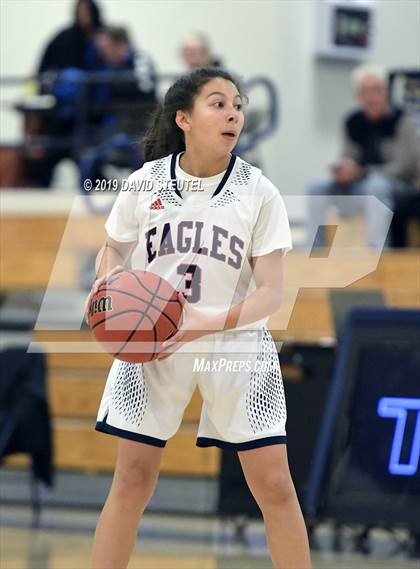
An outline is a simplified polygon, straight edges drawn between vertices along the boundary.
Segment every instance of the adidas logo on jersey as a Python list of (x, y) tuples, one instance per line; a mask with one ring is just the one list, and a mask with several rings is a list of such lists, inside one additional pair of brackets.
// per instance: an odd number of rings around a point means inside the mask
[(158, 198), (151, 204), (150, 208), (151, 210), (164, 209), (164, 206), (160, 198)]

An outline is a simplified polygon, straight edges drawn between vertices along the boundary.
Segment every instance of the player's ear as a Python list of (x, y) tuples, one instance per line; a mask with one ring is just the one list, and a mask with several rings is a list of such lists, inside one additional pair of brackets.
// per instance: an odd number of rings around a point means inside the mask
[(182, 110), (178, 110), (176, 114), (175, 121), (178, 127), (185, 132), (190, 130), (190, 127), (189, 116), (187, 112)]

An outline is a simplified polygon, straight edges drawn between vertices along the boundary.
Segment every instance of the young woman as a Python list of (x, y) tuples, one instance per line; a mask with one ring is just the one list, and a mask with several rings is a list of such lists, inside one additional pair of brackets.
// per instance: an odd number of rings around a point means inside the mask
[(283, 202), (277, 190), (261, 172), (232, 154), (244, 123), (242, 92), (238, 81), (225, 71), (213, 68), (202, 68), (182, 77), (169, 89), (145, 139), (146, 164), (130, 177), (132, 191), (121, 191), (106, 223), (107, 241), (101, 253), (95, 290), (111, 274), (121, 270), (126, 258), (133, 250), (132, 267), (157, 273), (183, 292), (179, 296), (184, 308), (183, 323), (174, 337), (167, 341), (157, 360), (143, 364), (130, 364), (115, 360), (109, 375), (98, 414), (97, 430), (118, 436), (118, 455), (112, 486), (98, 523), (94, 543), (92, 567), (98, 569), (126, 567), (135, 541), (139, 520), (154, 490), (165, 443), (178, 429), (185, 409), (198, 383), (204, 401), (197, 441), (197, 446), (216, 446), (237, 451), (248, 484), (263, 514), (271, 557), (275, 567), (307, 569), (310, 565), (307, 533), (288, 468), (285, 431), (286, 413), (283, 387), (275, 344), (265, 326), (268, 316), (281, 305), (282, 257), (291, 247), (289, 224)]

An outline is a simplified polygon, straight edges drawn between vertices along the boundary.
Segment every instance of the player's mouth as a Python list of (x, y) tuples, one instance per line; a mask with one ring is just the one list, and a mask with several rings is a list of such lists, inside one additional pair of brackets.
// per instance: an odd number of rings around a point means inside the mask
[(235, 140), (236, 137), (236, 133), (233, 131), (227, 131), (222, 133), (222, 136), (229, 140)]

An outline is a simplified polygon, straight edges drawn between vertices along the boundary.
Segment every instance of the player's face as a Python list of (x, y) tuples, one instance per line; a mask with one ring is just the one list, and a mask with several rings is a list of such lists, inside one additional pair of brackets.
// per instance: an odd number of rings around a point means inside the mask
[(188, 114), (188, 127), (185, 132), (187, 145), (191, 143), (202, 148), (209, 148), (209, 151), (223, 154), (231, 152), (236, 145), (244, 123), (244, 117), (242, 107), (242, 100), (237, 88), (232, 82), (221, 78), (215, 78), (204, 85), (195, 99), (193, 110)]

